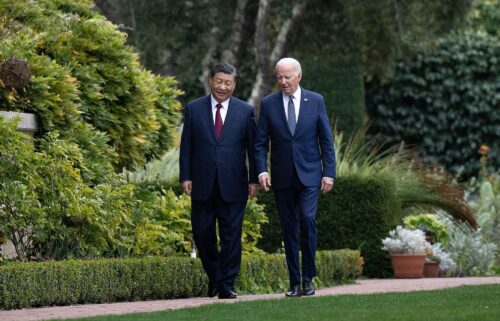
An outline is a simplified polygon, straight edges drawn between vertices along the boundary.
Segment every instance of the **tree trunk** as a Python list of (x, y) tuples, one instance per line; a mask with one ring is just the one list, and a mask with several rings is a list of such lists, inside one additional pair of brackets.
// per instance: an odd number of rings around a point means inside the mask
[(271, 9), (271, 0), (260, 0), (258, 14), (256, 22), (255, 45), (256, 51), (257, 73), (256, 78), (248, 103), (255, 107), (257, 116), (260, 108), (260, 102), (263, 96), (271, 92), (274, 81), (274, 66), (279, 59), (285, 56), (291, 45), (294, 28), (298, 25), (305, 14), (305, 9), (309, 2), (308, 0), (301, 1), (295, 4), (288, 19), (285, 20), (281, 26), (273, 47), (270, 53), (270, 41), (268, 33), (268, 29), (269, 17)]
[(236, 5), (232, 27), (232, 32), (225, 48), (221, 55), (221, 61), (232, 64), (238, 67), (241, 65), (241, 61), (245, 53), (246, 47), (246, 39), (250, 38), (255, 29), (254, 21), (257, 9), (256, 11), (255, 1), (243, 0), (238, 0)]
[(204, 89), (206, 94), (210, 94), (210, 87), (208, 81), (210, 71), (210, 67), (212, 63), (212, 59), (217, 48), (217, 35), (218, 29), (214, 27), (210, 32), (207, 41), (207, 50), (202, 60), (202, 69), (201, 67), (202, 72), (198, 79), (202, 85)]

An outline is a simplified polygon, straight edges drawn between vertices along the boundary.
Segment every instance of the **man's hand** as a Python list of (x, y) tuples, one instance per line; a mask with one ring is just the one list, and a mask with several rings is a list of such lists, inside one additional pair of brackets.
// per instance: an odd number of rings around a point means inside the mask
[(260, 184), (266, 192), (268, 192), (271, 186), (271, 180), (270, 176), (266, 173), (265, 173), (259, 176), (259, 182)]
[(185, 193), (190, 196), (191, 196), (192, 188), (192, 182), (191, 180), (187, 180), (182, 182), (182, 186), (184, 193)]
[(251, 199), (255, 197), (257, 193), (259, 185), (257, 184), (249, 184), (248, 187), (249, 198)]
[(335, 180), (331, 178), (324, 177), (322, 178), (321, 187), (321, 191), (324, 193), (329, 192), (331, 189), (332, 191), (333, 185)]

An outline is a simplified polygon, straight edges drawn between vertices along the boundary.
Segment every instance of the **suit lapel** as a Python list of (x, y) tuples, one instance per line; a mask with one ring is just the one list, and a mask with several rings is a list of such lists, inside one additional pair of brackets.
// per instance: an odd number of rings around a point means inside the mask
[(288, 125), (288, 123), (285, 112), (285, 108), (283, 100), (283, 94), (280, 90), (279, 95), (276, 95), (276, 99), (279, 100), (276, 102), (276, 106), (278, 106), (278, 111), (277, 111), (281, 118), (286, 129), (290, 135), (292, 135)]
[(209, 94), (206, 98), (205, 109), (204, 107), (205, 114), (204, 118), (206, 123), (206, 127), (208, 128), (209, 135), (215, 140), (216, 140), (215, 133), (215, 126), (213, 118), (212, 108), (211, 101), (211, 97)]
[(221, 134), (218, 141), (222, 141), (226, 135), (227, 132), (229, 131), (230, 127), (234, 121), (233, 122), (236, 112), (237, 112), (235, 104), (233, 99), (231, 98), (230, 98), (226, 115), (225, 120), (224, 120)]

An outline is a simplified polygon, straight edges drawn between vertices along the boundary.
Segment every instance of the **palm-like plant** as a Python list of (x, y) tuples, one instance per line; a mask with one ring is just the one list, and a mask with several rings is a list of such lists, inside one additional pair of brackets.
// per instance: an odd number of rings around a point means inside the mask
[(351, 138), (346, 141), (342, 133), (335, 135), (336, 156), (337, 164), (337, 173), (339, 177), (355, 175), (365, 177), (381, 175), (395, 184), (395, 193), (404, 209), (417, 208), (424, 210), (440, 209), (446, 212), (457, 221), (463, 222), (475, 228), (477, 224), (471, 209), (464, 200), (462, 189), (444, 172), (436, 169), (429, 165), (421, 164), (404, 145), (388, 147), (373, 144), (374, 141), (381, 141), (379, 136), (370, 140), (366, 140), (366, 129), (360, 129)]

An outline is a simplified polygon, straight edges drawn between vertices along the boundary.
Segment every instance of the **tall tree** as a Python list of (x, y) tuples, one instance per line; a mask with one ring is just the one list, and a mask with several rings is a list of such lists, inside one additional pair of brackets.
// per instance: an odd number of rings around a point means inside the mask
[[(207, 92), (206, 81), (208, 67), (215, 62), (222, 60), (234, 63), (244, 75), (237, 89), (237, 95), (246, 97), (250, 103), (257, 107), (262, 96), (270, 92), (275, 81), (273, 75), (275, 62), (281, 57), (292, 54), (308, 64), (318, 62), (316, 73), (309, 76), (320, 84), (325, 76), (344, 74), (335, 81), (340, 84), (351, 83), (357, 87), (355, 96), (345, 95), (339, 99), (339, 92), (330, 95), (333, 99), (327, 103), (347, 101), (339, 108), (343, 109), (357, 106), (358, 111), (351, 114), (358, 120), (348, 120), (359, 123), (364, 114), (363, 93), (363, 77), (370, 79), (386, 79), (391, 76), (392, 62), (408, 53), (412, 47), (431, 44), (436, 37), (455, 27), (469, 9), (473, 0), (446, 0), (427, 2), (411, 0), (293, 0), (282, 2), (267, 0), (252, 1), (246, 0), (201, 0), (196, 2), (188, 1), (160, 0), (143, 1), (137, 0), (98, 0), (97, 5), (104, 12), (111, 12), (111, 19), (116, 19), (109, 5), (116, 9), (131, 38), (137, 46), (145, 64), (157, 72), (176, 75), (186, 93), (185, 99), (188, 100)], [(347, 70), (338, 74), (331, 68)], [(350, 99), (356, 99), (356, 104), (349, 103)], [(348, 70), (351, 65), (354, 71)]]

